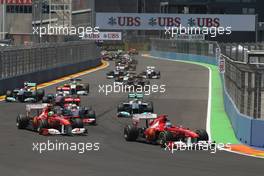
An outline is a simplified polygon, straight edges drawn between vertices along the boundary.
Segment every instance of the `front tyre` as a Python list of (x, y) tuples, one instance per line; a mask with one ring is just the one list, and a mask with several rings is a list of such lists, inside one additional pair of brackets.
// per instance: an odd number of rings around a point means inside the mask
[(207, 134), (206, 130), (202, 129), (198, 129), (200, 130), (196, 130), (196, 134), (200, 135), (199, 136), (198, 139), (198, 141), (208, 141), (209, 139), (208, 132)]
[(25, 129), (27, 126), (29, 121), (27, 117), (23, 115), (19, 115), (17, 116), (16, 125), (18, 129)]
[(84, 126), (82, 119), (78, 118), (74, 118), (76, 119), (72, 119), (72, 128), (83, 128)]

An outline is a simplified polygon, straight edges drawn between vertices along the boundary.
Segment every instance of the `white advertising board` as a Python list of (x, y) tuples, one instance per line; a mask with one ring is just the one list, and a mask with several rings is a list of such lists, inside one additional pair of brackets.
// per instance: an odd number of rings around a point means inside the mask
[(120, 32), (100, 32), (97, 34), (88, 34), (83, 37), (84, 40), (122, 40), (122, 33)]
[(156, 14), (144, 13), (96, 13), (96, 24), (100, 29), (131, 30), (164, 30), (165, 27), (179, 27), (180, 25), (186, 27), (223, 27), (225, 28), (230, 26), (232, 31), (255, 31), (255, 15), (236, 15), (214, 14), (162, 14), (154, 13)]

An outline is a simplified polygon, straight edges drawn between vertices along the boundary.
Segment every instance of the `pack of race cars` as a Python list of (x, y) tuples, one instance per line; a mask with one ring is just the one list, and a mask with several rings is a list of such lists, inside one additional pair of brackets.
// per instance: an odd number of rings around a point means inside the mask
[(117, 56), (113, 58), (115, 66), (114, 69), (106, 73), (106, 78), (109, 79), (113, 79), (116, 85), (125, 85), (127, 89), (135, 90), (145, 87), (143, 88), (147, 88), (150, 84), (150, 79), (159, 79), (161, 76), (160, 71), (157, 70), (156, 67), (152, 66), (147, 66), (146, 69), (139, 73), (136, 72), (137, 68), (138, 61), (136, 60), (134, 56), (136, 54), (131, 54), (131, 52), (134, 53), (138, 53), (133, 49), (129, 49), (132, 50), (127, 52), (129, 53), (125, 53), (120, 51), (115, 55)]
[[(117, 118), (132, 118), (132, 124), (125, 126), (123, 135), (126, 141), (142, 141), (153, 144), (158, 144), (163, 147), (167, 145), (175, 142), (179, 142), (190, 145), (191, 143), (206, 142), (210, 139), (205, 129), (201, 129), (194, 131), (187, 128), (180, 126), (173, 125), (170, 121), (167, 115), (158, 115), (154, 113), (154, 106), (152, 101), (147, 101), (143, 99), (144, 94), (136, 92), (128, 94), (128, 101), (120, 102), (117, 107)], [(160, 79), (161, 75), (159, 71), (153, 66), (147, 66), (145, 70), (138, 74), (135, 72), (138, 61), (134, 59), (133, 55), (129, 54), (123, 54), (120, 51), (116, 58), (111, 59), (115, 61), (115, 66), (114, 70), (110, 71), (106, 74), (107, 79), (114, 79), (118, 83), (123, 85), (138, 86), (150, 85), (150, 79)], [(142, 121), (146, 121), (144, 122), (142, 126)]]
[[(71, 79), (69, 82), (60, 86), (56, 87), (56, 93), (50, 93), (45, 95), (44, 89), (38, 89), (36, 83), (25, 82), (23, 88), (16, 89), (12, 90), (8, 90), (5, 98), (6, 102), (20, 102), (31, 103), (26, 105), (26, 110), (25, 114), (19, 114), (16, 120), (16, 124), (19, 129), (26, 129), (36, 131), (40, 134), (45, 135), (61, 134), (70, 136), (74, 134), (86, 134), (87, 132), (86, 125), (96, 125), (96, 113), (91, 107), (81, 106), (81, 96), (86, 96), (89, 92), (89, 84), (81, 83), (81, 79)], [(33, 104), (32, 103), (42, 102), (43, 103)]]
[[(76, 135), (83, 135), (88, 134), (87, 125), (96, 125), (96, 112), (90, 107), (82, 106), (81, 103), (82, 96), (87, 96), (90, 92), (88, 83), (81, 83), (82, 79), (75, 78), (60, 86), (56, 87), (56, 93), (45, 94), (44, 90), (38, 88), (36, 83), (25, 82), (23, 88), (6, 91), (6, 102), (20, 102), (31, 103), (26, 105), (25, 113), (17, 116), (16, 123), (17, 129), (25, 129), (37, 132), (42, 135), (65, 135), (69, 136)], [(126, 141), (142, 141), (153, 144), (158, 144), (163, 147), (169, 143), (173, 142), (192, 143), (196, 143), (200, 141), (208, 141), (209, 137), (206, 131), (202, 129), (194, 131), (184, 127), (171, 124), (167, 115), (158, 115), (154, 113), (154, 105), (152, 101), (144, 100), (144, 94), (136, 92), (132, 92), (128, 94), (128, 100), (121, 102), (117, 105), (117, 118), (127, 118), (132, 119), (132, 123), (124, 127), (123, 135)], [(126, 53), (120, 50), (116, 52), (109, 52), (105, 51), (101, 53), (102, 59), (114, 61), (115, 68), (106, 74), (107, 79), (112, 79), (119, 84), (135, 86), (142, 86), (150, 84), (150, 79), (159, 79), (161, 76), (160, 72), (153, 66), (147, 66), (145, 70), (138, 74), (136, 72), (138, 62), (133, 56), (138, 53), (135, 49), (131, 49)]]

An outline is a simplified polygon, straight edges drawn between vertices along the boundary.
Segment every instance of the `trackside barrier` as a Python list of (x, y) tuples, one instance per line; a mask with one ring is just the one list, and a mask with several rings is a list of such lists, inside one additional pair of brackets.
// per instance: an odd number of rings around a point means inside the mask
[(190, 61), (204, 63), (215, 65), (217, 65), (217, 62), (215, 58), (213, 57), (208, 56), (204, 56), (192, 54), (177, 53), (162, 51), (156, 51), (152, 50), (151, 53), (151, 55), (159, 57), (163, 57), (177, 60)]
[(14, 77), (8, 78), (1, 80), (0, 81), (0, 92), (2, 96), (7, 90), (11, 90), (15, 88), (19, 88), (24, 86), (23, 85), (24, 81), (29, 81), (34, 82), (38, 84), (51, 81), (52, 80), (60, 78), (64, 76), (72, 74), (95, 67), (101, 64), (101, 60), (99, 58), (95, 58), (97, 59), (90, 60), (75, 64), (73, 64), (62, 66), (55, 68), (48, 69), (32, 73), (30, 73)]
[[(222, 83), (224, 91), (224, 102), (225, 110), (231, 122), (234, 131), (238, 140), (245, 144), (257, 147), (264, 147), (264, 120), (254, 119), (251, 117), (241, 114), (236, 107), (235, 104), (229, 95), (226, 89), (225, 88), (223, 77), (221, 74)], [(157, 57), (177, 60), (190, 61), (205, 63), (214, 65), (218, 65), (217, 64), (216, 58), (212, 57), (198, 55), (192, 54), (187, 54), (171, 52), (163, 51), (158, 51), (154, 49), (150, 50), (150, 55)]]
[(100, 55), (100, 50), (93, 41), (78, 41), (74, 42), (52, 43), (47, 43), (30, 46), (15, 46), (4, 48), (0, 48), (0, 95), (4, 95), (6, 92), (6, 90), (11, 90), (15, 88), (19, 88), (23, 86), (23, 82), (26, 81), (41, 83), (50, 81), (68, 75), (82, 71), (95, 67), (101, 64)]

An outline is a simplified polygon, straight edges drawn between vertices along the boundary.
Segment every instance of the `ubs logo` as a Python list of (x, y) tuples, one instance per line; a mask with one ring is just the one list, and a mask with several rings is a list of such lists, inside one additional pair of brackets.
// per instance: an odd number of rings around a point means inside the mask
[(115, 17), (117, 18), (111, 17), (108, 19), (108, 24), (109, 24), (113, 26), (117, 25), (120, 26), (140, 26), (141, 22), (140, 21), (140, 17), (136, 17), (122, 16), (123, 17), (119, 16), (121, 17)]
[(220, 25), (220, 19), (218, 18), (189, 18), (188, 21), (188, 25), (192, 27), (192, 26), (205, 27), (219, 27)]

